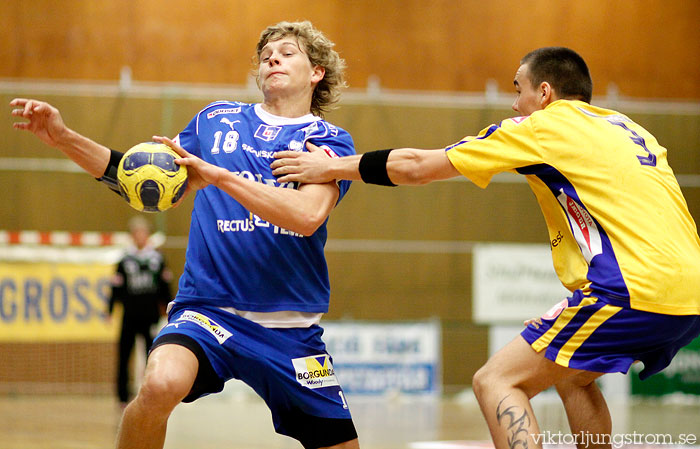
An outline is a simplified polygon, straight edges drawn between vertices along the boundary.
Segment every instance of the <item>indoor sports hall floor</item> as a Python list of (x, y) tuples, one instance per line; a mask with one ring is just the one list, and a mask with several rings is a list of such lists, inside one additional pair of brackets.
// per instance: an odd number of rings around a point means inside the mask
[[(468, 391), (452, 397), (436, 399), (399, 396), (376, 398), (348, 397), (360, 437), (362, 449), (477, 449), (491, 447), (488, 432), (472, 394)], [(0, 449), (99, 449), (112, 447), (120, 413), (116, 400), (108, 396), (4, 396), (0, 397)], [(271, 449), (302, 448), (296, 441), (273, 433), (268, 410), (263, 403), (244, 387), (236, 387), (232, 393), (228, 388), (223, 394), (204, 398), (192, 404), (180, 404), (170, 418), (165, 449), (199, 449), (210, 448)], [(682, 434), (700, 439), (700, 402), (680, 403), (629, 403), (611, 406), (614, 424), (613, 435), (619, 436), (637, 434), (649, 440), (656, 434), (671, 435), (676, 444), (645, 444), (625, 447), (700, 448), (700, 443), (678, 445), (678, 437)], [(567, 433), (568, 429), (561, 406), (551, 398), (536, 399), (533, 404), (543, 431)], [(561, 439), (562, 444), (545, 446), (573, 447)]]

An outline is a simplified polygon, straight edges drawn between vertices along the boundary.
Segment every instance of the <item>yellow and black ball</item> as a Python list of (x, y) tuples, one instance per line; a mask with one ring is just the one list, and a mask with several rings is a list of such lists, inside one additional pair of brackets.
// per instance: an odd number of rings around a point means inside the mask
[(147, 212), (157, 212), (164, 211), (172, 207), (184, 194), (187, 184), (187, 167), (178, 165), (174, 161), (179, 158), (178, 154), (165, 144), (153, 142), (144, 142), (136, 145), (127, 151), (122, 158), (118, 168), (117, 177), (121, 194), (128, 203), (136, 210)]

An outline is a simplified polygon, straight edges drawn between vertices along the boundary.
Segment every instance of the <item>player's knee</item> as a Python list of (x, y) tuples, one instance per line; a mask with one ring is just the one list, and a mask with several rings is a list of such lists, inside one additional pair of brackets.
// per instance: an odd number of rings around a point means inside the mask
[(490, 358), (486, 364), (479, 368), (472, 378), (472, 388), (477, 398), (478, 399), (490, 393), (495, 392), (502, 391), (506, 389), (515, 388), (519, 387), (516, 379), (509, 375)]
[(143, 404), (156, 409), (170, 410), (176, 406), (189, 392), (191, 388), (191, 382), (170, 373), (153, 373), (145, 377), (138, 394), (138, 398)]
[(489, 368), (485, 364), (473, 375), (472, 380), (472, 388), (477, 399), (483, 396), (493, 383)]
[(559, 394), (565, 393), (582, 389), (584, 390), (597, 388), (595, 381), (600, 375), (600, 373), (587, 372), (584, 372), (574, 375), (559, 381), (554, 385)]
[(565, 401), (569, 400), (572, 397), (574, 401), (583, 396), (581, 395), (590, 396), (594, 395), (596, 396), (600, 395), (600, 391), (595, 381), (595, 377), (578, 375), (580, 376), (574, 376), (561, 380), (554, 385), (559, 396)]

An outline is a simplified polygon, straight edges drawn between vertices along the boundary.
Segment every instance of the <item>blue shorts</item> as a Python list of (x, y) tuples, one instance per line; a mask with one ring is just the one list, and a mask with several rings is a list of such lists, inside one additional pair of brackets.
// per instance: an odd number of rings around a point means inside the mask
[(226, 380), (239, 379), (249, 385), (264, 399), (271, 411), (275, 430), (298, 440), (306, 447), (317, 447), (335, 445), (357, 437), (343, 392), (334, 373), (331, 356), (327, 353), (322, 339), (323, 329), (316, 325), (306, 328), (267, 328), (236, 315), (214, 307), (200, 306), (175, 306), (169, 313), (169, 322), (156, 337), (153, 347), (170, 343), (180, 344), (192, 350), (200, 361), (200, 370), (192, 390), (184, 402), (190, 402), (205, 395), (221, 391)]
[(566, 367), (602, 373), (619, 372), (626, 373), (635, 361), (643, 361), (644, 367), (639, 376), (642, 380), (661, 371), (668, 366), (679, 349), (688, 344), (700, 334), (700, 315), (679, 316), (659, 314), (630, 309), (628, 303), (608, 298), (598, 294), (586, 295), (578, 289), (572, 296), (543, 316), (539, 328), (530, 323), (520, 335), (538, 352), (543, 351), (546, 358)]

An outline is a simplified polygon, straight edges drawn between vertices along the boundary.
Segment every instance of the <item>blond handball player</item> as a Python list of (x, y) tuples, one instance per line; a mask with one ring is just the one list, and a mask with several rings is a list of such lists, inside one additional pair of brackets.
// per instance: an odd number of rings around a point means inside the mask
[[(207, 106), (172, 140), (157, 136), (155, 140), (169, 144), (183, 157), (177, 162), (188, 166), (188, 188), (196, 189), (184, 269), (174, 301), (170, 303), (168, 323), (155, 338), (140, 390), (125, 409), (117, 439), (118, 449), (163, 448), (169, 414), (179, 404), (221, 391), (226, 381), (237, 378), (250, 386), (267, 402), (276, 432), (296, 439), (306, 448), (358, 449), (359, 445), (351, 414), (322, 339), (321, 317), (328, 311), (330, 296), (329, 278), (323, 249), (327, 238), (327, 217), (349, 188), (349, 182), (306, 185), (276, 183), (270, 167), (275, 149), (302, 149), (308, 140), (337, 155), (355, 154), (351, 135), (320, 117), (337, 100), (343, 80), (344, 63), (329, 40), (309, 22), (281, 22), (262, 31), (256, 48), (257, 78), (264, 101), (254, 105), (236, 101), (217, 101)], [(111, 188), (116, 188), (114, 172), (122, 155), (66, 128), (57, 109), (37, 100), (15, 99), (13, 115), (29, 120), (14, 125), (30, 132), (61, 151)]]

